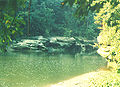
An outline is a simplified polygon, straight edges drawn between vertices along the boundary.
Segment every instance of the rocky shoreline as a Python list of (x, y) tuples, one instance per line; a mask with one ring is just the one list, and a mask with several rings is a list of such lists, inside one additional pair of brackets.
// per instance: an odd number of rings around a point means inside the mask
[(72, 37), (51, 37), (45, 38), (42, 36), (34, 36), (36, 37), (25, 38), (27, 39), (22, 39), (19, 41), (14, 41), (12, 45), (11, 44), (11, 49), (14, 51), (26, 51), (30, 50), (36, 52), (40, 52), (55, 53), (67, 53), (74, 54), (78, 53), (80, 54), (85, 53), (89, 53), (94, 51), (95, 50), (97, 49), (93, 47), (95, 41), (91, 40), (86, 40), (78, 38)]

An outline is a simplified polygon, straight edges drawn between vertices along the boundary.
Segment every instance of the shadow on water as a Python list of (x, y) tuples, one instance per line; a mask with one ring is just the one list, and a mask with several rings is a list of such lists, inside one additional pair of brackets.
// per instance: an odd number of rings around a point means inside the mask
[(86, 55), (86, 54), (81, 56), (79, 55), (76, 56), (67, 54), (57, 54), (51, 55), (53, 54), (48, 54), (30, 53), (20, 53), (16, 52), (18, 53), (11, 53), (4, 55), (0, 56), (0, 87), (43, 87), (46, 85), (56, 83), (63, 80), (68, 79), (81, 74), (96, 70), (97, 69), (105, 65), (105, 60), (99, 56), (97, 55)]

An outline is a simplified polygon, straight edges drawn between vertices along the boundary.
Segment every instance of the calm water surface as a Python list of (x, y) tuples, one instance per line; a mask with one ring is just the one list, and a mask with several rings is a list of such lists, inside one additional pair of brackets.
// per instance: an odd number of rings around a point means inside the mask
[(52, 55), (47, 55), (35, 53), (9, 53), (9, 54), (2, 56), (0, 56), (0, 87), (44, 87), (47, 85), (56, 83), (66, 79), (73, 78), (71, 77), (77, 76), (81, 74), (96, 70), (97, 69), (105, 65), (105, 63), (104, 59), (97, 55), (89, 56), (85, 55), (83, 56), (79, 56), (75, 57), (71, 55), (66, 54)]

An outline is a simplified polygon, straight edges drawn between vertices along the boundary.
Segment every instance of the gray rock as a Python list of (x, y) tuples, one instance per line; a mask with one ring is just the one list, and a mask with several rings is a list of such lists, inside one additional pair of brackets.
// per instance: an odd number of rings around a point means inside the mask
[(94, 50), (95, 50), (92, 46), (91, 44), (95, 44), (94, 43), (93, 41), (85, 40), (77, 38), (69, 37), (53, 37), (45, 38), (41, 36), (34, 36), (36, 37), (32, 37), (25, 39), (21, 39), (21, 41), (17, 41), (16, 43), (15, 40), (11, 46), (12, 49), (21, 51), (24, 50), (35, 50), (37, 52), (41, 52), (56, 53), (73, 53), (71, 54), (80, 53), (90, 52)]

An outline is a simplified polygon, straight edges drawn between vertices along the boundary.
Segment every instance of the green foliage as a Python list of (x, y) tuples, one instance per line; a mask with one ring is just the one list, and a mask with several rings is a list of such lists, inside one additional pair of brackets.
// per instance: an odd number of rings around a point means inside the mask
[(24, 23), (25, 24), (23, 17), (18, 13), (16, 13), (17, 7), (20, 6), (21, 6), (21, 4), (26, 0), (19, 0), (15, 1), (17, 0), (12, 0), (10, 3), (9, 0), (4, 0), (6, 1), (1, 0), (0, 3), (1, 3), (0, 10), (0, 48), (2, 52), (6, 52), (7, 50), (7, 46), (11, 45), (10, 44), (11, 41), (12, 43), (12, 39), (14, 39), (18, 34), (22, 34), (22, 30), (21, 27)]
[(93, 39), (94, 38), (98, 35), (99, 31), (97, 28), (97, 26), (98, 25), (94, 24), (93, 15), (90, 11), (88, 15), (88, 16), (85, 17), (83, 21), (83, 19), (81, 16), (79, 19), (74, 17), (73, 15), (72, 17), (73, 12), (69, 11), (70, 12), (65, 12), (64, 16), (65, 14), (65, 21), (64, 25), (65, 23), (64, 27), (65, 25), (67, 29), (65, 30), (68, 32), (67, 35), (74, 36), (78, 37), (79, 36), (89, 39)]
[[(109, 50), (109, 54), (107, 59), (110, 60), (114, 61), (118, 64), (118, 68), (119, 68), (120, 58), (120, 38), (119, 40), (120, 36), (120, 4), (115, 4), (115, 1), (113, 4), (112, 0), (111, 2), (110, 1), (106, 2), (103, 6), (104, 7), (100, 9), (99, 13), (96, 13), (96, 17), (95, 15), (96, 22), (94, 22), (98, 24), (103, 26), (99, 27), (101, 29), (102, 29), (99, 35), (98, 42), (99, 47), (102, 48), (100, 47), (104, 48), (108, 47), (110, 48)], [(112, 4), (110, 3), (112, 2)]]
[(37, 0), (35, 0), (32, 2), (31, 13), (31, 35), (42, 35), (46, 37), (47, 36), (75, 36), (79, 37), (80, 36), (90, 39), (92, 39), (98, 35), (99, 30), (95, 29), (98, 27), (94, 24), (93, 15), (93, 14), (89, 12), (89, 15), (86, 17), (85, 18), (86, 21), (84, 21), (82, 17), (79, 19), (75, 18), (73, 15), (74, 11), (76, 10), (76, 6), (75, 6), (71, 9), (67, 6), (66, 6), (63, 8), (61, 8), (61, 4), (59, 3), (62, 3), (58, 0), (52, 0), (54, 1), (48, 0), (41, 1)]
[(64, 0), (64, 2), (62, 3), (67, 4), (67, 3), (71, 6), (75, 5), (74, 4), (74, 2), (77, 6), (77, 8), (75, 14), (78, 18), (80, 16), (84, 16), (88, 15), (89, 11), (90, 7), (91, 8), (90, 4), (92, 3), (92, 0)]
[[(106, 53), (107, 57), (106, 57), (108, 61), (112, 62), (116, 62), (118, 66), (117, 68), (119, 69), (120, 67), (120, 0), (84, 0), (84, 4), (83, 2), (82, 4), (83, 0), (64, 0), (65, 5), (66, 3), (70, 4), (70, 6), (74, 5), (74, 3), (78, 5), (77, 10), (76, 10), (79, 14), (76, 14), (77, 15), (84, 16), (84, 14), (89, 12), (90, 10), (96, 13), (95, 17), (93, 18), (96, 20), (95, 23), (100, 26), (98, 27), (101, 31), (98, 37), (98, 44), (99, 50), (100, 48), (103, 52), (100, 53)], [(84, 12), (81, 10), (82, 8), (85, 9), (85, 12)]]
[(38, 1), (34, 1), (33, 4), (32, 9), (33, 11), (31, 13), (31, 28), (33, 32), (32, 33), (32, 34), (37, 35), (49, 36), (51, 31), (53, 31), (51, 30), (55, 28), (54, 22), (55, 24), (55, 19), (54, 18), (55, 14), (53, 10), (54, 9), (52, 9), (48, 7), (47, 8), (47, 3), (44, 2), (40, 3), (40, 6)]
[(21, 25), (25, 24), (23, 17), (19, 15), (15, 17), (13, 17), (5, 13), (0, 15), (2, 16), (0, 19), (0, 38), (1, 36), (0, 41), (0, 47), (2, 51), (5, 51), (8, 45), (10, 45), (10, 43), (12, 40), (13, 39), (19, 34), (22, 34), (22, 30)]
[(0, 10), (3, 11), (1, 10), (6, 11), (4, 12), (10, 15), (15, 16), (15, 15), (19, 8), (20, 10), (21, 6), (22, 8), (26, 6), (25, 5), (24, 3), (28, 0), (0, 0)]

